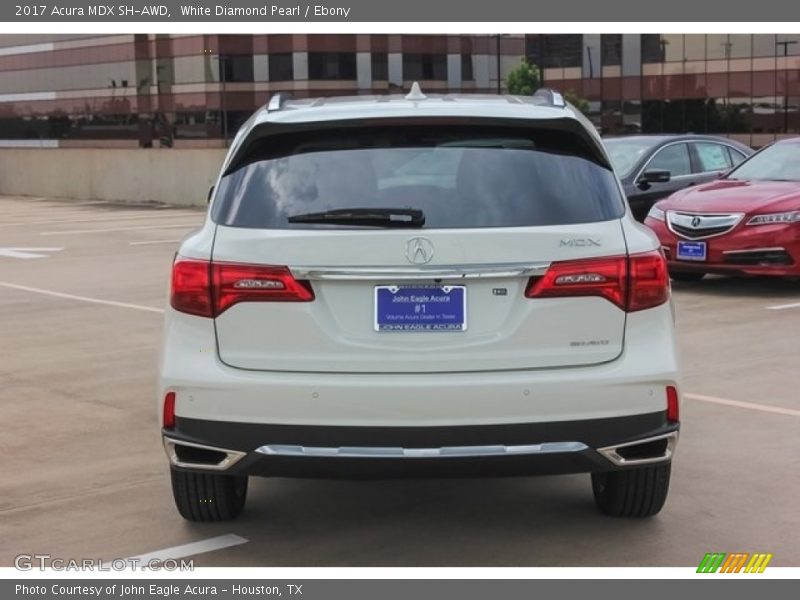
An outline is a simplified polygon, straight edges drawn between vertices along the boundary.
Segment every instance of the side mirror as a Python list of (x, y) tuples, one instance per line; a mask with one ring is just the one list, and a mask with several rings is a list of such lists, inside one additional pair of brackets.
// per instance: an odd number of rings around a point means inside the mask
[(720, 179), (726, 178), (732, 170), (731, 168), (721, 171), (717, 174), (717, 178)]
[(653, 169), (648, 169), (639, 178), (639, 183), (668, 183), (671, 179), (671, 172), (667, 170)]
[(210, 203), (211, 200), (214, 192), (215, 187), (213, 184), (209, 189), (207, 196), (207, 203)]

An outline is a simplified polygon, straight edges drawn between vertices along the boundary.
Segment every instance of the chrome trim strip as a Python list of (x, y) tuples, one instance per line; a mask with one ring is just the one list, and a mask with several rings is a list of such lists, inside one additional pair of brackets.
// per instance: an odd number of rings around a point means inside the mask
[(759, 252), (772, 252), (781, 251), (786, 252), (785, 247), (766, 247), (762, 248), (755, 248), (743, 250), (734, 250), (724, 251), (721, 253), (727, 255), (734, 254), (745, 254)]
[(463, 279), (526, 277), (544, 275), (551, 263), (498, 263), (494, 264), (443, 266), (396, 267), (337, 267), (315, 266), (295, 266), (289, 267), (294, 278), (309, 280), (390, 280)]
[[(219, 471), (228, 469), (234, 464), (246, 456), (245, 452), (231, 450), (172, 439), (165, 436), (163, 440), (164, 447), (171, 464), (178, 467)], [(218, 463), (214, 464), (185, 462), (180, 460), (175, 449), (177, 445), (225, 453), (226, 457)]]
[[(670, 432), (670, 433), (607, 447), (597, 449), (598, 452), (611, 462), (618, 466), (628, 466), (649, 464), (666, 461), (670, 459), (674, 453), (678, 439), (678, 431)], [(617, 449), (622, 448), (645, 444), (651, 442), (657, 441), (663, 439), (667, 439), (667, 446), (663, 455), (655, 457), (639, 459), (626, 459), (617, 453)]]
[[(666, 223), (669, 230), (677, 236), (683, 239), (694, 241), (716, 237), (727, 234), (737, 226), (741, 222), (746, 213), (722, 213), (702, 212), (704, 213), (673, 210), (666, 210)], [(722, 232), (709, 235), (701, 235), (697, 237), (689, 237), (674, 230), (672, 220), (673, 215), (695, 216), (704, 217), (727, 217), (735, 219), (728, 229)], [(695, 229), (698, 233), (702, 233), (702, 229)]]
[(589, 448), (581, 442), (550, 442), (541, 444), (521, 445), (449, 446), (437, 448), (370, 447), (365, 446), (353, 447), (309, 447), (294, 445), (265, 445), (255, 449), (257, 453), (270, 456), (353, 458), (410, 459), (419, 458), (457, 458), (472, 457), (529, 455), (574, 452), (579, 452)]

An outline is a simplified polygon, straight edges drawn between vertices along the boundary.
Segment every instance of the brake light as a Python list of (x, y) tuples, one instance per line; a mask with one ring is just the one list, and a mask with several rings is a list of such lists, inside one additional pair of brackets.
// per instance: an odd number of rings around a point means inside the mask
[(314, 299), (313, 291), (307, 283), (296, 280), (287, 267), (254, 265), (231, 263), (212, 263), (213, 294), (215, 309), (215, 315), (219, 315), (231, 306), (239, 302), (254, 301), (306, 302)]
[(314, 299), (313, 291), (307, 283), (296, 280), (287, 267), (279, 266), (255, 265), (221, 262), (213, 262), (178, 257), (173, 265), (171, 293), (171, 306), (181, 312), (210, 318), (218, 316), (231, 306), (239, 302), (260, 301), (306, 302)]
[(665, 259), (660, 250), (628, 256), (620, 256), (553, 262), (542, 277), (530, 279), (525, 294), (527, 298), (599, 296), (606, 299), (627, 312), (633, 312), (657, 306), (667, 301), (669, 297), (669, 281)]
[(593, 296), (603, 297), (624, 310), (625, 306), (627, 275), (627, 258), (623, 256), (594, 259), (585, 259), (552, 263), (546, 273), (541, 278), (531, 278), (525, 296), (529, 298), (554, 297)]
[(181, 258), (177, 256), (173, 265), (170, 295), (170, 303), (172, 307), (181, 312), (206, 317), (213, 317), (210, 289), (210, 263), (206, 261)]
[(667, 421), (671, 423), (675, 423), (679, 422), (679, 398), (676, 386), (666, 386), (667, 408)]
[(163, 413), (162, 424), (164, 428), (169, 429), (173, 428), (175, 425), (175, 403), (176, 395), (174, 391), (166, 392), (163, 405)]
[(631, 255), (629, 259), (630, 269), (630, 287), (627, 312), (633, 312), (661, 305), (669, 300), (669, 279), (666, 261), (661, 251), (655, 251), (646, 253)]

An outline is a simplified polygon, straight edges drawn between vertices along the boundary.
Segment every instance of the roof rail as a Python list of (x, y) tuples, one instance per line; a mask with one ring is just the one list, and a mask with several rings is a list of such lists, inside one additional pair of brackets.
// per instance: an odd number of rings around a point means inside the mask
[(273, 95), (270, 99), (267, 105), (267, 111), (270, 112), (281, 110), (286, 102), (292, 98), (290, 94), (284, 92), (280, 92)]
[(559, 92), (549, 88), (539, 88), (533, 95), (534, 97), (543, 99), (548, 105), (561, 108), (566, 107), (566, 102), (562, 94)]

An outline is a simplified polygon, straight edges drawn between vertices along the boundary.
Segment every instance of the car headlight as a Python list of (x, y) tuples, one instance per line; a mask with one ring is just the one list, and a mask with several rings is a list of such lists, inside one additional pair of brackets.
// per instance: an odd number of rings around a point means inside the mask
[(654, 205), (650, 209), (647, 215), (648, 218), (650, 218), (661, 221), (665, 221), (665, 212), (661, 209)]
[(800, 211), (792, 211), (788, 212), (763, 214), (754, 216), (747, 222), (747, 225), (783, 224), (800, 222)]

